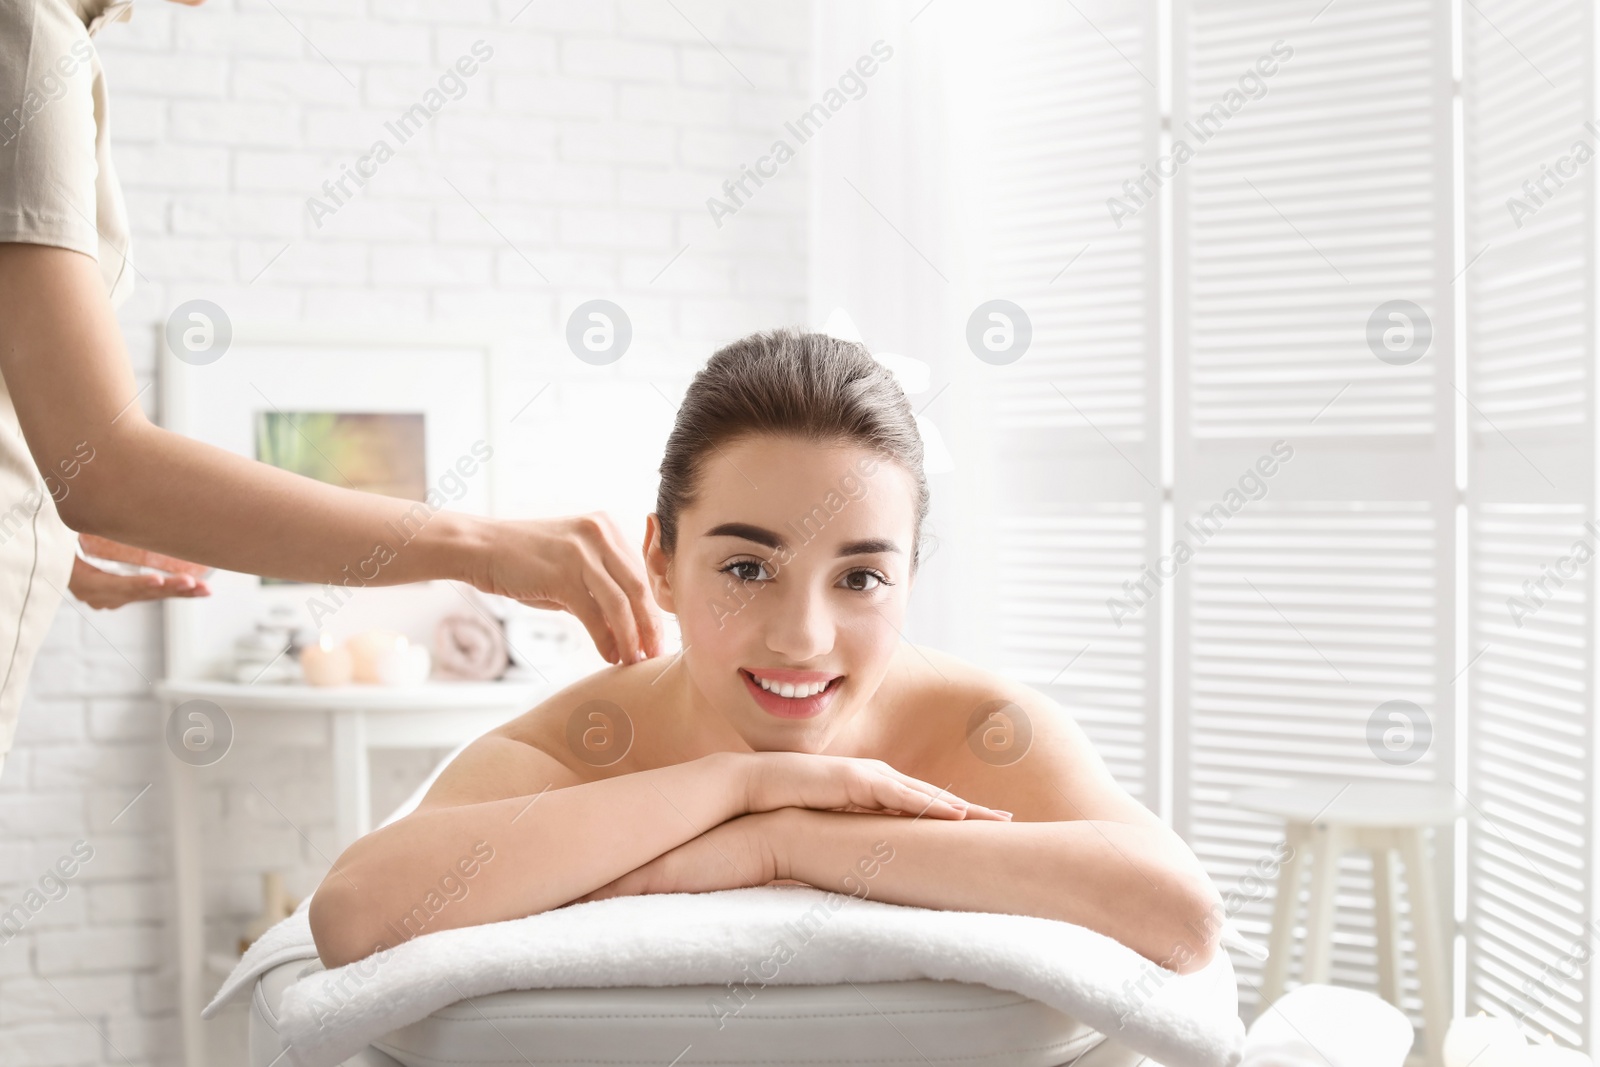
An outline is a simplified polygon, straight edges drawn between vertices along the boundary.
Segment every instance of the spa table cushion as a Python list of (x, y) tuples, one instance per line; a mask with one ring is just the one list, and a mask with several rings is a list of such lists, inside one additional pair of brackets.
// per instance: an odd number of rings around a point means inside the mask
[[(1015, 993), (959, 982), (914, 980), (830, 985), (773, 985), (761, 989), (720, 1028), (707, 1000), (726, 991), (714, 986), (515, 990), (467, 999), (394, 1031), (347, 1061), (345, 1067), (424, 1067), (537, 1064), (541, 1067), (629, 1067), (706, 1064), (759, 1067), (833, 1065), (894, 1067), (1132, 1067), (1142, 1058), (1061, 1012)], [(292, 960), (262, 974), (253, 992), (249, 1032), (251, 1067), (291, 1067), (278, 1032), (278, 1009), (284, 990), (304, 973), (321, 968), (315, 961)]]

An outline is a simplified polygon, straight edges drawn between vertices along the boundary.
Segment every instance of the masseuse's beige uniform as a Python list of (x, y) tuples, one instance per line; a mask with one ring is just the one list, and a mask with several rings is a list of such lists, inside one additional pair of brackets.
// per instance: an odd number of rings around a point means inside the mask
[[(127, 19), (132, 2), (109, 3), (101, 0), (0, 0), (0, 242), (21, 242), (65, 247), (97, 258), (113, 306), (127, 297), (134, 273), (127, 261), (128, 231), (121, 193), (110, 163), (107, 96), (99, 60), (88, 37), (107, 22)], [(13, 741), (20, 706), (32, 667), (70, 577), (76, 536), (60, 520), (51, 496), (21, 434), (11, 397), (0, 375), (0, 769)], [(54, 480), (49, 485), (71, 491), (71, 482)], [(0, 315), (7, 295), (0, 293)]]

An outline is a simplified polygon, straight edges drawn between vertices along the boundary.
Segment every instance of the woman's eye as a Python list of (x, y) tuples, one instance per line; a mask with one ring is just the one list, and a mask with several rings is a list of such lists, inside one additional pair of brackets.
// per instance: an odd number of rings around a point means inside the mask
[(843, 580), (844, 586), (851, 591), (864, 592), (871, 591), (881, 586), (891, 584), (884, 575), (872, 570), (859, 570), (848, 573)]
[(738, 560), (722, 568), (723, 573), (731, 574), (735, 578), (741, 581), (758, 581), (767, 580), (770, 576), (766, 574), (765, 565), (759, 561), (751, 560)]

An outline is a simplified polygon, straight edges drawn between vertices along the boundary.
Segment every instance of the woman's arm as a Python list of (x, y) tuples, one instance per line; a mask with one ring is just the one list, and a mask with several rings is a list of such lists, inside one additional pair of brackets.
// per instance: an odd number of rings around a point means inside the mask
[(1221, 898), (1186, 848), (1169, 831), (1114, 822), (941, 822), (876, 815), (786, 810), (761, 823), (773, 855), (775, 877), (797, 879), (822, 889), (926, 908), (1022, 914), (1071, 922), (1105, 934), (1170, 970), (1185, 973), (1202, 968), (1212, 957), (1221, 926)]
[(561, 906), (742, 812), (744, 800), (741, 770), (730, 754), (718, 754), (680, 764), (584, 783), (551, 756), (521, 742), (491, 735), (474, 743), (449, 768), (453, 783), (440, 776), (446, 797), (452, 788), (494, 789), (515, 781), (518, 794), (484, 802), (426, 807), (353, 843), (340, 857), (313, 896), (309, 918), (320, 958), (331, 969), (424, 933), (524, 916)]
[(124, 343), (93, 259), (74, 251), (39, 245), (0, 243), (0, 367), (31, 453), (68, 527), (209, 566), (311, 583), (361, 586), (450, 578), (541, 607), (566, 609), (581, 618), (603, 656), (616, 663), (659, 653), (661, 628), (651, 613), (641, 565), (611, 523), (600, 516), (520, 522), (493, 522), (376, 494), (332, 486), (260, 463), (156, 427), (143, 414)]
[[(1017, 822), (928, 820), (896, 816), (787, 808), (730, 820), (586, 895), (585, 900), (656, 893), (707, 892), (792, 879), (824, 890), (916, 907), (1029, 915), (1075, 923), (1111, 937), (1172, 971), (1185, 974), (1203, 967), (1213, 955), (1224, 915), (1218, 894), (1185, 846), (1169, 830), (1111, 822)], [(725, 859), (738, 856), (739, 866), (757, 872), (755, 879), (736, 877)]]
[(761, 840), (744, 832), (775, 811), (804, 807), (920, 812), (930, 819), (999, 821), (1002, 816), (872, 760), (782, 753), (716, 753), (693, 761), (580, 784), (575, 774), (548, 754), (518, 740), (492, 734), (471, 744), (443, 773), (416, 812), (361, 839), (346, 850), (314, 895), (309, 917), (319, 954), (328, 967), (338, 966), (423, 933), (520, 917), (565, 905), (693, 840), (710, 852), (706, 861), (722, 885), (745, 886), (770, 882), (770, 856), (748, 848)]

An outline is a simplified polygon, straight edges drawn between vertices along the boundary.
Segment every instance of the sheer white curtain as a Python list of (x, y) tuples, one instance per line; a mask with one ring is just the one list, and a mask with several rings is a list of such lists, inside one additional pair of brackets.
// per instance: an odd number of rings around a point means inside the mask
[[(933, 390), (914, 398), (948, 441), (955, 471), (934, 477), (936, 551), (918, 585), (912, 637), (949, 648), (1034, 684), (1071, 706), (1125, 785), (1154, 809), (1161, 809), (1158, 660), (1159, 601), (1118, 621), (1104, 603), (1154, 559), (1161, 505), (1157, 377), (1157, 212), (1117, 224), (1105, 212), (1103, 199), (1155, 152), (1157, 132), (1154, 68), (1154, 14), (1148, 5), (1024, 3), (1008, 5), (1001, 20), (989, 9), (957, 4), (857, 5), (821, 0), (814, 70), (823, 85), (878, 38), (896, 49), (866, 96), (819, 140), (813, 175), (812, 287), (818, 320), (834, 305), (850, 307), (868, 344), (921, 358), (933, 365)], [(967, 330), (977, 312), (976, 348)]]
[[(959, 302), (959, 236), (946, 225), (952, 200), (945, 133), (948, 52), (941, 0), (866, 4), (819, 0), (813, 7), (815, 23), (810, 100), (821, 125), (795, 128), (811, 137), (796, 148), (809, 157), (811, 198), (809, 260), (812, 327), (821, 328), (835, 309), (844, 308), (873, 352), (897, 353), (929, 364), (929, 387), (909, 399), (946, 436), (954, 418), (951, 364), (961, 355), (949, 346), (949, 319)], [(959, 478), (972, 469), (970, 458), (957, 458), (955, 472), (930, 474), (933, 508), (906, 638), (957, 651), (955, 566), (963, 538), (959, 525)]]

